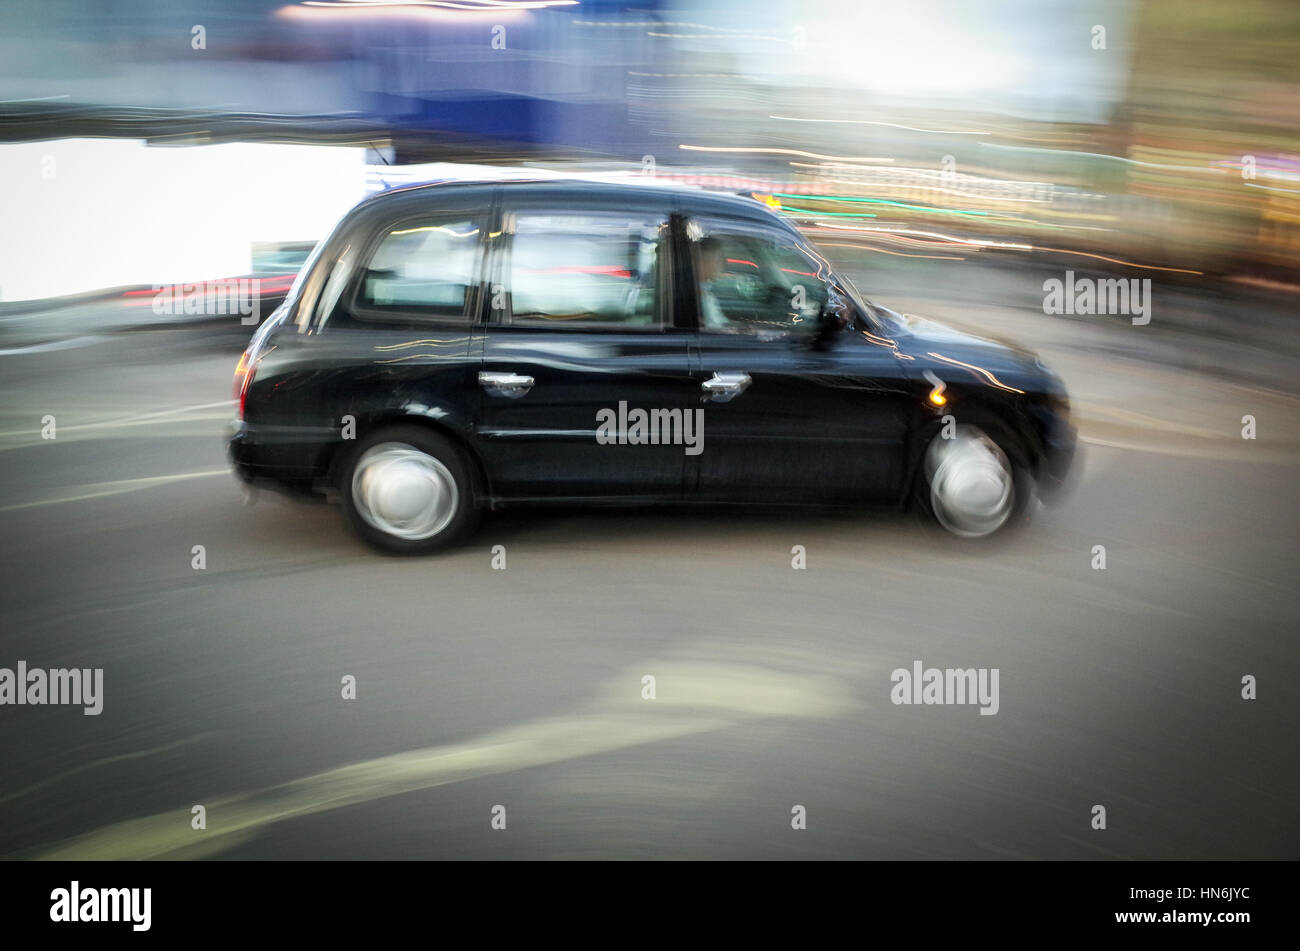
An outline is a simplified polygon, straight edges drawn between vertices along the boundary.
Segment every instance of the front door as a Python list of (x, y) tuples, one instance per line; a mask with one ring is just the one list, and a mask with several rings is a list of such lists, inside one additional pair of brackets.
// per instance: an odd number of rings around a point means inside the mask
[(821, 338), (819, 316), (833, 293), (843, 307), (854, 307), (818, 253), (779, 227), (739, 220), (697, 219), (693, 224), (692, 259), (699, 302), (696, 345), (705, 419), (705, 445), (687, 489), (702, 500), (753, 500), (767, 502), (868, 502), (896, 498), (903, 475), (903, 447), (907, 432), (907, 396), (903, 370), (890, 347), (878, 346), (854, 328)]

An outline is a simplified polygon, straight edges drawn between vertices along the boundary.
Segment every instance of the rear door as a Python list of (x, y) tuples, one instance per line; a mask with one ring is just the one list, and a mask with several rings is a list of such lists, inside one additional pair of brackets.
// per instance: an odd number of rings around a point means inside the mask
[(671, 255), (671, 199), (623, 195), (602, 201), (569, 188), (525, 190), (502, 189), (502, 216), (492, 267), (480, 373), (479, 443), (496, 497), (523, 499), (568, 498), (680, 498), (688, 447), (687, 414), (698, 407), (698, 391), (688, 364), (688, 332), (674, 325)]

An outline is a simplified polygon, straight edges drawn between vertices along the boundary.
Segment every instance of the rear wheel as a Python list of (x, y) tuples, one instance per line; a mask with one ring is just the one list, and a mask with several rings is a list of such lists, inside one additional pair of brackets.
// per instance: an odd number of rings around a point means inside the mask
[(927, 446), (918, 475), (917, 495), (922, 507), (946, 531), (959, 537), (973, 539), (985, 538), (1003, 531), (1022, 519), (1034, 495), (1033, 481), (1018, 445), (995, 425), (957, 424), (947, 437), (941, 432)]
[(355, 532), (372, 545), (386, 551), (403, 554), (417, 554), (437, 550), (467, 535), (476, 521), (469, 464), (462, 452), (449, 439), (414, 426), (400, 426), (378, 431), (358, 445), (341, 468), (339, 486), (345, 517)]

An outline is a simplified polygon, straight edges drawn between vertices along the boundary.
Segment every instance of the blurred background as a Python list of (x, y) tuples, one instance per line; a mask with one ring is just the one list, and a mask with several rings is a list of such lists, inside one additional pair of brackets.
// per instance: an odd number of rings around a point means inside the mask
[[(251, 267), (256, 243), (311, 240), (364, 192), (418, 172), (400, 166), (451, 162), (649, 174), (776, 195), (791, 216), (875, 251), (949, 253), (965, 257), (1119, 265), (1176, 282), (1180, 275), (1266, 285), (1294, 281), (1300, 246), (1296, 37), (1300, 10), (1284, 0), (1223, 4), (1154, 0), (873, 3), (833, 0), (805, 4), (524, 0), (263, 3), (17, 1), (0, 10), (0, 138), (6, 142), (3, 206), (32, 232), (3, 255), (0, 301), (60, 296), (112, 285), (207, 278)], [(115, 237), (113, 250), (78, 268), (61, 267), (48, 252), (74, 209), (90, 220), (77, 231), (83, 243)], [(215, 201), (226, 211), (196, 229), (181, 223)]]
[[(444, 855), (1189, 858), (1296, 857), (1296, 703), (1277, 685), (1300, 683), (1294, 625), (1300, 246), (1300, 6), (1291, 0), (707, 1), (9, 0), (0, 7), (0, 435), (6, 664), (105, 666), (109, 698), (99, 719), (39, 708), (0, 716), (6, 763), (0, 789), (0, 854), (33, 855), (71, 837), (219, 794), (259, 814), (244, 796), (348, 763), (454, 743), (549, 743), (527, 729), (578, 705), (593, 725), (614, 715), (592, 696), (654, 664), (715, 671), (758, 696), (817, 695), (790, 715), (733, 708), (670, 732), (592, 729), (569, 757), (495, 761), (440, 795), (377, 779), (370, 805), (302, 811), (221, 847), (248, 856)], [(497, 517), (470, 551), (398, 565), (361, 550), (326, 511), (269, 500), (243, 510), (220, 446), (234, 361), (253, 329), (231, 314), (155, 312), (159, 287), (256, 277), (267, 317), (316, 241), (365, 194), (415, 180), (539, 174), (663, 180), (751, 195), (789, 217), (874, 301), (1033, 347), (1067, 380), (1085, 450), (1078, 495), (1014, 545), (973, 556), (935, 547), (908, 524), (888, 519), (656, 516)], [(1003, 667), (1003, 713), (991, 718), (912, 716), (887, 704), (888, 669), (925, 662)], [(1069, 276), (1151, 280), (1150, 319), (1048, 313), (1044, 283)], [(474, 833), (504, 784), (539, 819), (509, 843)], [(1128, 815), (1104, 841), (1088, 837), (1087, 806), (1122, 801)], [(789, 804), (807, 798), (833, 819), (790, 844)], [(372, 702), (339, 704), (338, 673), (361, 670)], [(1276, 686), (1252, 706), (1238, 697), (1239, 676), (1254, 671)], [(788, 551), (806, 544), (814, 569), (791, 588)], [(487, 571), (490, 544), (512, 551), (509, 572)], [(1112, 552), (1108, 570), (1089, 567), (1095, 543)], [(210, 567), (192, 571), (189, 550), (202, 542)], [(44, 416), (58, 419), (58, 440), (41, 439)], [(123, 854), (111, 835), (87, 849)], [(704, 572), (681, 552), (710, 551)]]

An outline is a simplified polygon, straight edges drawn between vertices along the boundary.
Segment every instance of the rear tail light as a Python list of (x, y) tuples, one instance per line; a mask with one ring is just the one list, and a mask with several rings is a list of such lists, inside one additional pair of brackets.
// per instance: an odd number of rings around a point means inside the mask
[(238, 420), (244, 420), (246, 397), (256, 371), (256, 357), (251, 346), (241, 356), (235, 371), (232, 388), (232, 398), (238, 403)]
[(235, 370), (232, 386), (232, 400), (237, 403), (238, 420), (243, 421), (245, 416), (247, 397), (259, 365), (276, 347), (270, 341), (278, 325), (282, 322), (286, 312), (282, 305), (257, 329), (247, 347), (241, 355)]

